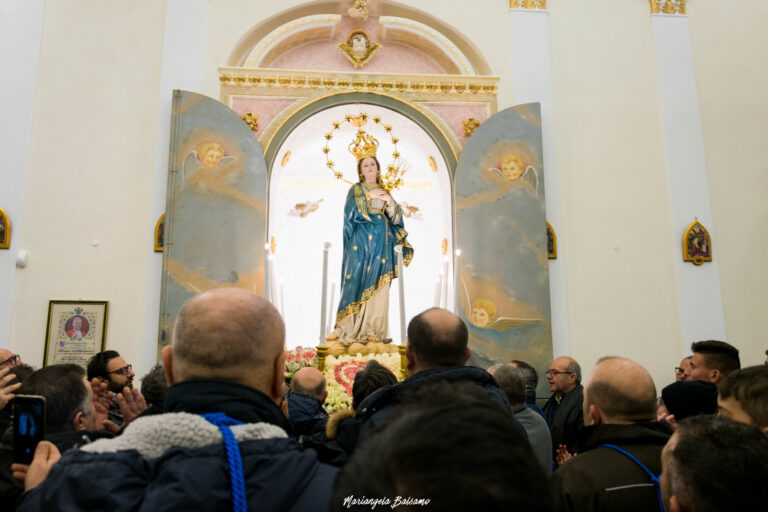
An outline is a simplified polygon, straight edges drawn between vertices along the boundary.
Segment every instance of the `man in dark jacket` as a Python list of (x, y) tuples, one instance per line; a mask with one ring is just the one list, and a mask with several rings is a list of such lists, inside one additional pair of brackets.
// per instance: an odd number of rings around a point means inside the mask
[(552, 362), (546, 374), (550, 390), (553, 394), (543, 407), (544, 416), (551, 433), (553, 453), (553, 459), (557, 456), (558, 450), (572, 454), (578, 452), (578, 445), (577, 441), (579, 432), (584, 426), (584, 420), (582, 408), (583, 402), (583, 388), (581, 384), (581, 369), (579, 363), (569, 357), (559, 357)]
[(400, 394), (417, 388), (427, 383), (442, 381), (454, 382), (459, 381), (469, 381), (481, 387), (488, 396), (510, 414), (508, 399), (491, 375), (479, 368), (464, 366), (471, 355), (468, 346), (468, 332), (465, 324), (458, 316), (444, 309), (438, 308), (431, 308), (414, 317), (408, 325), (408, 342), (406, 348), (407, 369), (410, 376), (401, 383), (381, 388), (366, 398), (358, 407), (358, 415), (363, 421), (359, 439), (361, 440), (373, 430), (385, 424), (398, 404)]
[(657, 478), (661, 471), (661, 452), (671, 433), (666, 425), (655, 421), (656, 389), (650, 374), (641, 365), (624, 358), (613, 357), (600, 359), (587, 384), (584, 396), (584, 415), (589, 424), (580, 432), (580, 441), (583, 451), (566, 462), (552, 475), (556, 510), (569, 511), (603, 511), (646, 512), (660, 509), (661, 496)]
[[(93, 430), (96, 421), (92, 400), (92, 392), (90, 384), (85, 380), (85, 372), (82, 367), (74, 364), (56, 364), (35, 371), (25, 378), (17, 393), (24, 395), (38, 395), (45, 398), (45, 438), (53, 444), (60, 452), (89, 443), (96, 439), (114, 437), (112, 433), (102, 430)], [(23, 484), (13, 479), (11, 469), (13, 460), (14, 444), (13, 427), (8, 427), (0, 439), (0, 503), (5, 504), (3, 510), (15, 510), (15, 502), (24, 490)], [(102, 414), (107, 411), (102, 407)]]
[(323, 405), (327, 397), (326, 380), (321, 371), (311, 367), (306, 367), (297, 371), (291, 380), (290, 388), (287, 400), (289, 415), (289, 421), (296, 436), (304, 435), (309, 436), (317, 441), (323, 440), (324, 436), (325, 426), (328, 420), (328, 413), (324, 410)]
[[(174, 327), (173, 344), (163, 350), (163, 362), (170, 385), (165, 400), (165, 413), (136, 419), (115, 439), (98, 441), (64, 455), (58, 462), (51, 446), (41, 442), (24, 484), (28, 491), (20, 510), (180, 510), (215, 511), (236, 509), (297, 511), (325, 509), (336, 469), (319, 463), (314, 451), (305, 451), (285, 432), (291, 428), (276, 403), (282, 398), (284, 325), (276, 309), (264, 299), (242, 289), (223, 288), (196, 295), (183, 306)], [(51, 465), (45, 482), (35, 487), (40, 475)]]

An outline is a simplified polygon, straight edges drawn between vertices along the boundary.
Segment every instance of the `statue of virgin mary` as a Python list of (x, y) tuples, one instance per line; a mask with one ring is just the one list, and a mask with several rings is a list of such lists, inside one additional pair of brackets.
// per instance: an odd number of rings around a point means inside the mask
[(380, 165), (376, 157), (379, 142), (359, 128), (356, 139), (348, 147), (357, 160), (358, 182), (352, 185), (346, 199), (344, 211), (343, 242), (343, 255), (341, 279), (341, 294), (334, 331), (327, 339), (338, 340), (346, 347), (353, 343), (388, 342), (388, 307), (390, 282), (399, 275), (394, 248), (398, 245), (402, 246), (404, 265), (408, 265), (413, 257), (413, 249), (407, 240), (407, 233), (404, 228), (402, 209), (382, 185)]

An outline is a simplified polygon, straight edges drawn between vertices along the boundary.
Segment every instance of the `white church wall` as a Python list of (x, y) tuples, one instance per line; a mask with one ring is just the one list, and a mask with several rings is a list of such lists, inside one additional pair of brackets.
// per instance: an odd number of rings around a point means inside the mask
[(151, 210), (160, 69), (165, 3), (146, 0), (142, 2), (55, 1), (46, 3), (26, 192), (23, 229), (18, 233), (19, 247), (29, 251), (29, 266), (16, 274), (10, 347), (32, 365), (42, 365), (48, 302), (52, 299), (110, 300), (107, 347), (118, 349), (128, 361), (139, 362), (140, 356), (147, 269), (151, 257), (152, 235), (146, 228), (154, 224)]
[(558, 234), (558, 246), (567, 248), (565, 273), (571, 355), (581, 362), (585, 373), (589, 372), (598, 358), (610, 354), (628, 357), (648, 367), (659, 386), (672, 378), (671, 367), (679, 361), (680, 332), (673, 266), (681, 251), (670, 235), (669, 208), (654, 61), (653, 35), (647, 2), (617, 2), (583, 3), (548, 1), (551, 46), (556, 149), (559, 180), (561, 228)]
[(765, 140), (768, 129), (768, 66), (768, 33), (764, 30), (768, 20), (768, 3), (758, 0), (723, 3), (701, 1), (691, 2), (688, 11), (709, 178), (712, 210), (717, 237), (713, 239), (713, 250), (718, 256), (726, 329), (726, 339), (740, 348), (742, 365), (760, 364), (764, 360), (768, 342), (768, 268), (764, 255), (768, 253), (768, 237), (762, 236), (768, 217), (768, 203), (765, 198), (768, 187), (768, 145)]

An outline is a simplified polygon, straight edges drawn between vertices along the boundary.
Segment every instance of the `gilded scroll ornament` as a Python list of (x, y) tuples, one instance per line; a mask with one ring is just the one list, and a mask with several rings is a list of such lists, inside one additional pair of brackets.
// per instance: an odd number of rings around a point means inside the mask
[(355, 67), (362, 67), (370, 61), (374, 54), (382, 45), (372, 42), (368, 33), (364, 30), (357, 29), (350, 32), (346, 41), (339, 44), (338, 47)]
[(436, 172), (437, 170), (437, 165), (435, 159), (431, 156), (429, 156), (428, 159), (428, 164), (430, 168), (433, 172)]
[(546, 10), (546, 0), (510, 0), (510, 8), (535, 9), (542, 10)]
[(281, 163), (281, 167), (285, 167), (288, 163), (290, 159), (291, 155), (291, 151), (287, 151), (284, 155), (282, 160)]
[(448, 245), (447, 238), (443, 238), (441, 245), (442, 254), (445, 255), (447, 254)]
[(473, 118), (469, 118), (462, 121), (463, 131), (464, 137), (470, 137), (474, 132), (481, 124), (477, 119)]
[(300, 203), (295, 204), (293, 209), (289, 211), (289, 215), (293, 216), (304, 217), (318, 210), (320, 203), (324, 201), (323, 197), (317, 201), (307, 201)]
[(683, 261), (689, 261), (698, 266), (707, 261), (712, 261), (712, 252), (711, 239), (707, 229), (699, 223), (696, 217), (694, 222), (689, 225), (684, 234), (682, 239)]
[(241, 119), (246, 123), (253, 132), (257, 132), (259, 129), (258, 118), (258, 114), (250, 112), (246, 112), (245, 114), (241, 115)]
[(650, 0), (652, 14), (682, 15), (686, 15), (686, 0)]

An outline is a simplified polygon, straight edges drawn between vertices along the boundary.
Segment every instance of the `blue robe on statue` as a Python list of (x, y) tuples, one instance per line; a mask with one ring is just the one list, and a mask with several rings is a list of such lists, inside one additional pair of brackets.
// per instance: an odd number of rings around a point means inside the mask
[[(403, 246), (403, 262), (407, 267), (413, 256), (413, 249), (407, 241), (407, 233), (404, 228), (402, 210), (395, 201), (389, 208), (381, 199), (368, 199), (367, 194), (371, 189), (367, 184), (356, 183), (350, 189), (345, 203), (343, 237), (343, 256), (341, 282), (341, 296), (336, 319), (337, 326), (345, 319), (360, 312), (362, 306), (372, 299), (376, 291), (390, 283), (398, 274), (395, 245)], [(357, 336), (366, 333), (352, 333), (353, 338)]]

